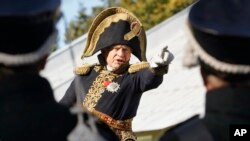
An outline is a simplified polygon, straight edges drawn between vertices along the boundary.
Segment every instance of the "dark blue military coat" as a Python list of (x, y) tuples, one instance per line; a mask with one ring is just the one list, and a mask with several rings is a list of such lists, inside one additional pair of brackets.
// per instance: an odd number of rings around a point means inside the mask
[[(131, 126), (132, 119), (135, 117), (142, 93), (146, 91), (157, 87), (161, 84), (163, 79), (163, 75), (159, 75), (150, 69), (148, 63), (140, 63), (142, 64), (133, 65), (126, 69), (123, 73), (119, 74), (113, 73), (107, 70), (103, 67), (99, 65), (88, 66), (86, 65), (76, 71), (80, 74), (76, 76), (74, 80), (71, 84), (65, 95), (60, 102), (69, 106), (75, 103), (76, 99), (76, 93), (81, 99), (82, 104), (83, 102), (83, 107), (96, 115), (102, 120), (108, 124), (122, 139), (127, 138), (133, 138)], [(121, 134), (126, 134), (126, 137), (121, 137)]]

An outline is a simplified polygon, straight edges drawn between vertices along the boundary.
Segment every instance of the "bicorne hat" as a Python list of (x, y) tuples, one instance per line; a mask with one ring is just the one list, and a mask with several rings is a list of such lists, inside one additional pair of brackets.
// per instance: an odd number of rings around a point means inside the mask
[(1, 40), (0, 45), (0, 63), (9, 66), (15, 66), (20, 65), (31, 64), (36, 62), (51, 51), (51, 44), (55, 42), (56, 40), (57, 31), (55, 29), (55, 23), (60, 14), (60, 0), (24, 0), (26, 1), (18, 0), (1, 0), (0, 9), (0, 36)]
[(250, 74), (250, 58), (249, 56), (250, 50), (250, 0), (199, 0), (191, 9), (188, 18), (188, 30), (189, 36), (191, 40), (193, 50), (200, 60), (214, 70), (231, 74)]
[(134, 14), (127, 10), (123, 8), (119, 7), (114, 7), (106, 9), (99, 14), (97, 16), (94, 20), (89, 30), (88, 35), (87, 42), (84, 51), (82, 55), (82, 58), (91, 56), (97, 52), (105, 48), (110, 47), (111, 47), (118, 44), (126, 45), (132, 48), (132, 54), (133, 54), (141, 61), (146, 61), (146, 38), (145, 31), (141, 23), (137, 17)]

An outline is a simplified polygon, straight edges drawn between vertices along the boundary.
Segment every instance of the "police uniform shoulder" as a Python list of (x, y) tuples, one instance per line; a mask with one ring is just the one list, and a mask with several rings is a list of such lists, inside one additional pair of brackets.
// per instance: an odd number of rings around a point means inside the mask
[(75, 68), (74, 71), (75, 74), (80, 75), (85, 75), (89, 73), (91, 69), (97, 65), (98, 64), (84, 64), (80, 66)]
[(128, 70), (129, 73), (135, 73), (143, 69), (149, 68), (150, 66), (150, 64), (148, 62), (144, 61), (137, 63), (130, 65), (130, 66)]

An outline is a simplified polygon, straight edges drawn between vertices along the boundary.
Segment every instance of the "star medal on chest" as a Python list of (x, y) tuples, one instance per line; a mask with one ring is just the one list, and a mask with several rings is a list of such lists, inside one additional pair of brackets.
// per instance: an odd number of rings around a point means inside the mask
[(103, 85), (106, 89), (107, 91), (112, 92), (112, 93), (117, 92), (120, 87), (120, 85), (118, 83), (109, 81), (105, 81), (104, 80)]

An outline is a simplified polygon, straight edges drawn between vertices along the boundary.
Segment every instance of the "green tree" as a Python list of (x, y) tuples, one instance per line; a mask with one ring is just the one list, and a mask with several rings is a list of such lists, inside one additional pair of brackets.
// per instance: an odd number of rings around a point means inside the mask
[(77, 19), (70, 22), (69, 26), (67, 27), (67, 31), (65, 35), (66, 39), (65, 43), (67, 43), (77, 38), (87, 32), (95, 16), (107, 7), (116, 6), (120, 6), (125, 8), (129, 10), (133, 13), (139, 18), (146, 30), (152, 27), (168, 18), (173, 15), (185, 8), (194, 2), (196, 0), (142, 0), (102, 0), (104, 4), (102, 7), (95, 7), (91, 10), (94, 12), (90, 15), (85, 14), (85, 8), (83, 8), (79, 11), (79, 15)]
[(141, 21), (143, 25), (146, 30), (152, 27), (168, 18), (185, 8), (189, 5), (193, 3), (193, 0), (156, 0), (158, 1), (152, 0), (121, 0), (119, 6), (123, 7), (133, 12)]
[(92, 9), (92, 13), (91, 15), (87, 15), (84, 7), (82, 7), (79, 12), (77, 19), (75, 20), (70, 21), (70, 22), (67, 28), (66, 27), (65, 39), (65, 43), (68, 43), (81, 36), (87, 32), (88, 32), (89, 28), (91, 25), (92, 21), (93, 21), (95, 16), (103, 10), (104, 10), (105, 7), (93, 7)]
[(68, 43), (80, 36), (87, 32), (87, 28), (88, 28), (91, 21), (90, 20), (91, 16), (90, 18), (85, 12), (85, 8), (82, 8), (79, 12), (77, 19), (75, 20), (70, 21), (69, 25), (66, 29), (65, 36), (65, 43)]
[(102, 1), (105, 5), (105, 7), (109, 7), (116, 6), (116, 5), (118, 2), (118, 0), (102, 0)]
[(187, 7), (196, 1), (197, 0), (170, 0), (168, 4), (169, 11), (170, 15), (173, 15)]
[(121, 0), (121, 2), (119, 6), (123, 7), (131, 11), (132, 12), (139, 18), (143, 25), (146, 30), (159, 23), (165, 19), (169, 16), (169, 13), (165, 11), (167, 11), (168, 0), (157, 0), (159, 1), (151, 0)]

